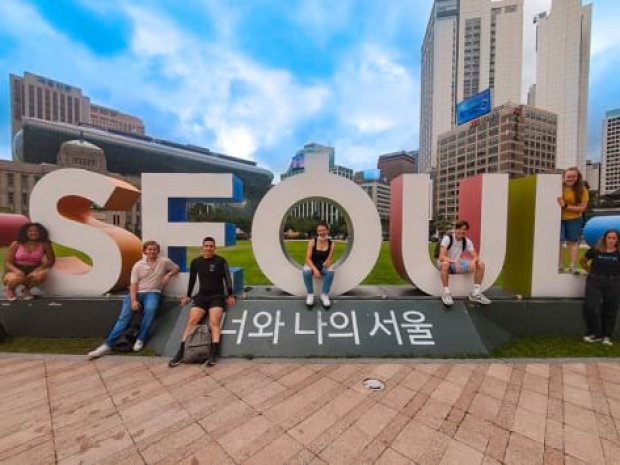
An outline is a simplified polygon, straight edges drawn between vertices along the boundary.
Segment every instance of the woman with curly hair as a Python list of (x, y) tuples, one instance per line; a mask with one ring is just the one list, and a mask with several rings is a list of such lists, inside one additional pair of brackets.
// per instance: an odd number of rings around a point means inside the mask
[(5, 272), (3, 280), (5, 288), (5, 296), (10, 302), (17, 299), (16, 288), (23, 284), (22, 296), (25, 301), (33, 298), (30, 289), (44, 281), (48, 275), (48, 271), (53, 265), (55, 261), (55, 256), (52, 248), (47, 229), (39, 223), (27, 223), (22, 226), (18, 232), (17, 239), (8, 248), (5, 259)]

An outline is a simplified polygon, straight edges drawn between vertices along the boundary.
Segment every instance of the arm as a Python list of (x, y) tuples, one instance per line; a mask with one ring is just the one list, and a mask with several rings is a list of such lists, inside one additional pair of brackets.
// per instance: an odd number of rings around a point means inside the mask
[(161, 280), (161, 284), (162, 288), (166, 286), (172, 277), (176, 275), (180, 270), (179, 266), (175, 264), (170, 260), (168, 260), (167, 263), (168, 268), (168, 272), (163, 276)]
[(470, 239), (466, 239), (467, 248), (467, 252), (471, 255), (473, 263), (474, 262), (478, 262), (479, 260), (479, 256), (473, 244)]
[(589, 194), (585, 188), (582, 195), (582, 199), (580, 204), (576, 205), (566, 205), (565, 203), (564, 209), (571, 212), (578, 213), (583, 213), (587, 208), (587, 207), (589, 200)]
[(231, 276), (229, 266), (226, 260), (224, 260), (223, 263), (224, 270), (223, 271), (224, 275), (223, 278), (227, 293), (226, 302), (227, 306), (230, 307), (234, 305), (236, 301), (236, 297), (233, 293), (233, 289)]
[(43, 269), (48, 268), (52, 268), (55, 262), (55, 255), (51, 244), (52, 243), (48, 242), (43, 245), (44, 249), (44, 259), (41, 265), (36, 268)]
[(190, 274), (187, 292), (186, 295), (181, 298), (181, 305), (186, 305), (189, 301), (195, 285), (197, 272), (196, 267), (196, 262), (197, 261), (193, 260), (190, 266)]
[(325, 262), (324, 261), (324, 266), (325, 268), (329, 268), (332, 266), (333, 262), (333, 258), (335, 250), (335, 242), (333, 241), (332, 240), (328, 256)]
[(320, 277), (320, 272), (313, 263), (311, 258), (314, 244), (313, 241), (316, 239), (312, 239), (308, 241), (308, 242), (305, 260), (305, 265), (309, 267), (312, 271), (313, 275), (317, 278)]
[(16, 267), (15, 262), (15, 254), (19, 245), (16, 241), (11, 244), (6, 253), (5, 258), (5, 262), (4, 262), (6, 270), (24, 276), (24, 273), (20, 269)]
[(140, 306), (137, 295), (138, 285), (137, 283), (131, 283), (129, 289), (130, 298), (131, 304), (131, 308), (134, 312), (135, 311), (139, 310)]

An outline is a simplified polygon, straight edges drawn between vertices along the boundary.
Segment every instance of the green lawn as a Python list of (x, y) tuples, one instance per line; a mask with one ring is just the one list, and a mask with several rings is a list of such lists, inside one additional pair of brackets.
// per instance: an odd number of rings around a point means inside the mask
[[(216, 252), (227, 259), (231, 266), (238, 266), (244, 269), (245, 284), (250, 285), (268, 285), (272, 284), (261, 271), (255, 261), (250, 240), (237, 241), (235, 247), (219, 247)], [(382, 284), (387, 285), (406, 284), (407, 282), (400, 277), (392, 265), (389, 246), (389, 242), (383, 242), (378, 260), (374, 267), (362, 284), (369, 285), (377, 285)], [(299, 264), (303, 265), (307, 244), (305, 240), (298, 241), (286, 241), (285, 245), (287, 252), (292, 259)], [(55, 244), (54, 249), (57, 256), (77, 256), (87, 263), (91, 263), (90, 257), (76, 250)], [(344, 253), (346, 246), (345, 242), (336, 242), (335, 260)], [(188, 250), (188, 262), (200, 254), (200, 248), (191, 246)], [(0, 266), (3, 265), (5, 249), (0, 249)], [(435, 245), (434, 243), (429, 243), (429, 256), (432, 257)], [(501, 287), (502, 279), (501, 273), (495, 284)], [(568, 267), (568, 256), (564, 250), (564, 263)], [(580, 257), (585, 253), (585, 249), (580, 249)]]

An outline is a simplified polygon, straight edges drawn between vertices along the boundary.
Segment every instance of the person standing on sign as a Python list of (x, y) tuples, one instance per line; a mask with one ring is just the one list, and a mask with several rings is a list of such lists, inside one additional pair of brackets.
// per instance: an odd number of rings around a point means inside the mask
[[(235, 297), (233, 293), (232, 282), (228, 264), (225, 259), (215, 254), (216, 246), (214, 237), (204, 237), (202, 245), (202, 255), (191, 262), (187, 295), (181, 298), (181, 305), (185, 305), (192, 300), (192, 306), (177, 354), (169, 362), (169, 366), (174, 367), (182, 363), (185, 346), (185, 339), (207, 314), (212, 338), (211, 347), (207, 366), (216, 365), (219, 354), (219, 347), (221, 332), (221, 322), (224, 309), (235, 305)], [(198, 276), (199, 282), (199, 290), (197, 294), (191, 297)]]
[(484, 277), (485, 265), (479, 258), (472, 242), (466, 235), (469, 228), (469, 223), (464, 220), (460, 220), (455, 225), (453, 232), (445, 235), (437, 246), (438, 251), (437, 256), (436, 265), (439, 270), (443, 287), (442, 300), (443, 304), (450, 307), (454, 303), (449, 286), (449, 274), (473, 273), (474, 277), (474, 284), (472, 292), (469, 296), (469, 300), (476, 303), (487, 305), (492, 302), (481, 292), (481, 283)]
[[(569, 254), (569, 272), (575, 274), (579, 274), (576, 267), (578, 252), (579, 235), (583, 224), (583, 213), (587, 207), (589, 199), (589, 194), (588, 190), (584, 185), (584, 181), (582, 175), (577, 167), (570, 167), (563, 172), (563, 181), (562, 196), (557, 198), (558, 205), (561, 207), (561, 227), (560, 242), (565, 242), (567, 246)], [(559, 262), (558, 267), (560, 272), (564, 271), (562, 247), (560, 243)]]
[(133, 346), (133, 351), (137, 352), (143, 349), (144, 345), (160, 304), (162, 290), (173, 276), (179, 272), (179, 267), (167, 257), (159, 257), (160, 245), (155, 241), (146, 241), (143, 245), (143, 258), (134, 264), (131, 271), (129, 294), (124, 297), (120, 314), (114, 326), (104, 343), (94, 350), (88, 353), (88, 360), (100, 357), (111, 351), (118, 338), (129, 325), (132, 319), (133, 314), (143, 308), (143, 314), (137, 337)]
[(584, 313), (588, 334), (582, 339), (589, 343), (602, 341), (603, 344), (609, 346), (613, 345), (611, 338), (615, 328), (617, 312), (620, 302), (620, 255), (618, 242), (620, 233), (613, 228), (605, 232), (595, 247), (588, 250), (581, 260), (581, 264), (588, 273), (586, 285), (584, 304)]
[(333, 262), (333, 258), (335, 246), (334, 242), (329, 237), (329, 229), (328, 225), (325, 221), (321, 221), (316, 227), (317, 237), (308, 241), (304, 267), (303, 268), (303, 276), (304, 282), (307, 292), (306, 304), (309, 308), (313, 307), (315, 298), (314, 293), (313, 278), (323, 278), (322, 289), (320, 296), (320, 301), (322, 306), (327, 309), (331, 306), (329, 294), (334, 277)]

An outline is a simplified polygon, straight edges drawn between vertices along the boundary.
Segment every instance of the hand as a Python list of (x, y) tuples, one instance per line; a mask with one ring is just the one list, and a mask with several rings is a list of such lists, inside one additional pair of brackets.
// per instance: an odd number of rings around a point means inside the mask
[(132, 311), (137, 311), (140, 309), (140, 305), (139, 301), (135, 300), (132, 299), (131, 303), (131, 307)]
[(565, 208), (566, 204), (562, 197), (557, 197), (557, 202), (558, 204), (561, 208)]
[(332, 264), (331, 260), (326, 260), (323, 265), (324, 270), (325, 269), (329, 269), (332, 265)]
[(235, 305), (236, 301), (236, 297), (233, 295), (226, 297), (226, 301), (227, 307), (231, 307)]
[(313, 272), (313, 277), (318, 279), (321, 278), (321, 272), (316, 269), (314, 269)]
[(180, 299), (180, 304), (183, 306), (190, 302), (190, 297), (186, 296), (182, 296)]

